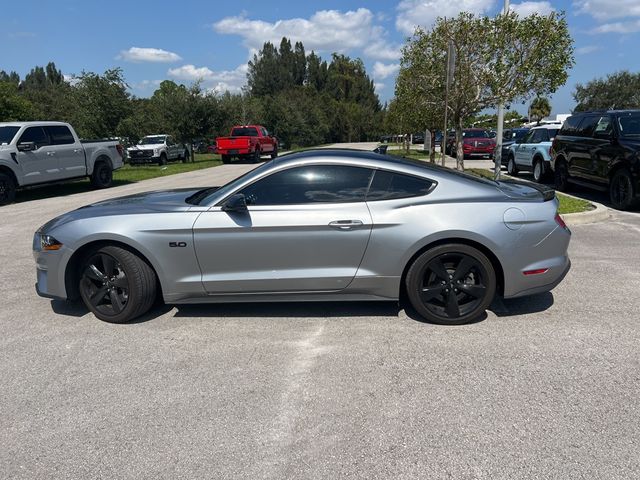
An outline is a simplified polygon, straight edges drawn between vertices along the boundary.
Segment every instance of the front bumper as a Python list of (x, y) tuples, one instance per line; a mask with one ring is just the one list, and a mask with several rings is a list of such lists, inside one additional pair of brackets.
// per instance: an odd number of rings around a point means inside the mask
[(36, 261), (36, 281), (35, 288), (38, 295), (42, 297), (47, 298), (66, 300), (68, 297), (66, 289), (66, 283), (64, 267), (67, 263), (73, 253), (71, 249), (63, 246), (59, 251), (46, 251), (34, 250), (33, 254)]

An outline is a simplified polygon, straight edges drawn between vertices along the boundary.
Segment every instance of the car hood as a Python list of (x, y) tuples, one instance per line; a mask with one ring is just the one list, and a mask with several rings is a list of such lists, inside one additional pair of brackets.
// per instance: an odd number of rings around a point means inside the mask
[(43, 225), (40, 230), (45, 232), (70, 222), (83, 219), (107, 216), (118, 216), (186, 211), (194, 206), (186, 201), (189, 197), (203, 189), (188, 188), (190, 189), (183, 189), (156, 191), (143, 193), (107, 200), (84, 206), (76, 210), (64, 214)]
[(131, 151), (140, 150), (150, 150), (162, 147), (165, 145), (161, 143), (162, 144), (154, 144), (136, 145), (128, 148), (127, 150)]

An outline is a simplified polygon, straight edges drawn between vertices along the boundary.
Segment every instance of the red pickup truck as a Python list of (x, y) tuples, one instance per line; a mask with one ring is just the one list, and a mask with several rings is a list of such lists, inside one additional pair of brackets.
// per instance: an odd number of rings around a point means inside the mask
[(221, 156), (223, 163), (229, 163), (233, 157), (241, 158), (245, 158), (257, 163), (261, 160), (262, 155), (270, 155), (272, 159), (278, 156), (278, 142), (276, 138), (268, 133), (265, 127), (258, 125), (245, 125), (243, 126), (234, 126), (231, 130), (230, 137), (219, 137), (216, 139), (217, 151)]

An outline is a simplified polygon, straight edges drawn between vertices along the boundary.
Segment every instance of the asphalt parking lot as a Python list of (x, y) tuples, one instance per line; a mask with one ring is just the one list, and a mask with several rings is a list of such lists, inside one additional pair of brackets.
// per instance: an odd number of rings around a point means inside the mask
[(483, 321), (463, 327), (443, 327), (420, 322), (393, 303), (315, 303), (158, 307), (137, 323), (116, 326), (98, 321), (82, 308), (37, 297), (34, 291), (35, 271), (31, 250), (32, 232), (49, 219), (68, 210), (104, 198), (160, 188), (219, 184), (255, 166), (229, 165), (100, 191), (20, 203), (0, 208), (1, 275), (0, 360), (0, 477), (15, 479), (54, 478), (312, 478), (352, 478), (623, 479), (640, 477), (640, 269), (640, 213), (614, 213), (607, 222), (574, 226), (570, 251), (574, 268), (553, 293), (496, 303)]

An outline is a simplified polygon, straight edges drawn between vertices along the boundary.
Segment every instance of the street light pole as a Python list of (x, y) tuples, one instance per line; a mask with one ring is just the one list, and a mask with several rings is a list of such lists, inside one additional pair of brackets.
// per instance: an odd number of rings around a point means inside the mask
[[(501, 102), (498, 107), (497, 118), (496, 147), (494, 155), (494, 178), (498, 181), (500, 178), (501, 167), (502, 159), (501, 160), (502, 153), (503, 130), (504, 116), (504, 104)], [(503, 13), (504, 15), (508, 14), (509, 8), (509, 0), (504, 0), (504, 9)]]

